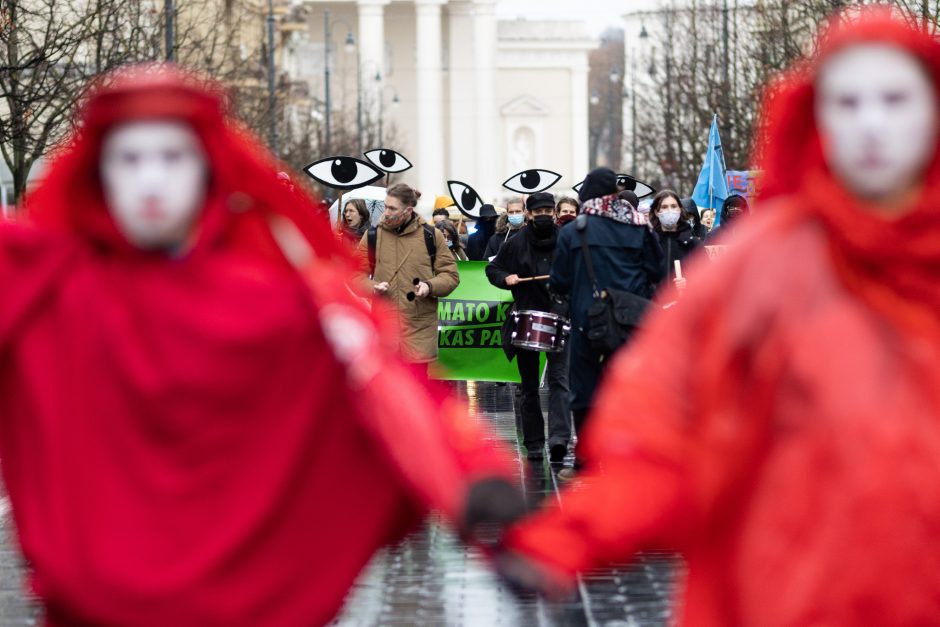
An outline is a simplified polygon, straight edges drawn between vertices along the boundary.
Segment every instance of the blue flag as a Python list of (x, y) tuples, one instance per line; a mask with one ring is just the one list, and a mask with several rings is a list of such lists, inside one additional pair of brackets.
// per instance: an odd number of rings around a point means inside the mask
[(715, 226), (720, 225), (720, 218), (721, 206), (729, 194), (727, 186), (725, 163), (718, 130), (717, 115), (715, 115), (709, 132), (708, 146), (701, 172), (693, 192), (692, 197), (701, 211), (706, 208), (715, 209)]

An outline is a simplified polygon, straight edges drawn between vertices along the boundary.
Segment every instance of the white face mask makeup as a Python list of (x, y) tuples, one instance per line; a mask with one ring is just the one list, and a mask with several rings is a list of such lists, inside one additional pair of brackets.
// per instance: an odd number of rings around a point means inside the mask
[(119, 125), (109, 132), (104, 141), (100, 164), (100, 170), (105, 199), (109, 210), (119, 229), (129, 242), (142, 249), (151, 250), (177, 247), (185, 241), (205, 200), (208, 166), (200, 140), (187, 124), (169, 121), (142, 121)]
[(886, 203), (916, 186), (936, 149), (938, 108), (933, 84), (916, 59), (900, 49), (888, 45), (866, 44), (851, 47), (834, 55), (824, 63), (818, 79), (815, 113), (827, 162), (831, 170), (851, 192), (867, 200)]

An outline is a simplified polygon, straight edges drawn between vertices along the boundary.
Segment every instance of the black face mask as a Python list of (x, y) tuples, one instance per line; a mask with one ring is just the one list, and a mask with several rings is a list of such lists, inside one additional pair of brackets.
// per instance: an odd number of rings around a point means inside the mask
[(531, 224), (534, 234), (538, 237), (543, 239), (551, 236), (554, 232), (556, 228), (555, 222), (553, 216), (549, 215), (537, 215), (532, 218)]

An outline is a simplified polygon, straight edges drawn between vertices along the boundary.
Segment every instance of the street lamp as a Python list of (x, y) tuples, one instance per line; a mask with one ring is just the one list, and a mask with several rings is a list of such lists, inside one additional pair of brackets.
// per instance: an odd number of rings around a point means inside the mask
[[(330, 78), (331, 73), (330, 66), (330, 48), (332, 40), (330, 13), (329, 9), (324, 10), (324, 77), (325, 81), (324, 86), (325, 116), (325, 146), (327, 155), (331, 152), (331, 111)], [(348, 53), (355, 49), (355, 39), (352, 33), (352, 27), (342, 19), (338, 19), (333, 21), (341, 23), (347, 27), (347, 35), (345, 41), (345, 48)]]
[(273, 4), (273, 0), (268, 0), (267, 32), (268, 38), (268, 73), (269, 125), (269, 142), (272, 152), (277, 156), (278, 150), (277, 123), (275, 81), (275, 62), (274, 39), (275, 21)]
[(166, 61), (174, 61), (175, 55), (175, 41), (174, 26), (175, 10), (173, 0), (164, 0), (164, 7), (165, 33)]
[[(400, 103), (400, 99), (398, 94), (394, 87), (387, 85), (379, 89), (379, 97), (378, 140), (380, 148), (384, 148), (383, 126), (384, 102), (385, 91), (391, 89), (392, 91), (392, 100), (391, 100), (393, 107), (397, 108)], [(376, 77), (377, 81), (381, 79), (381, 75), (377, 73)]]
[(596, 89), (593, 89), (589, 101), (592, 106), (596, 106), (599, 102), (599, 97)]

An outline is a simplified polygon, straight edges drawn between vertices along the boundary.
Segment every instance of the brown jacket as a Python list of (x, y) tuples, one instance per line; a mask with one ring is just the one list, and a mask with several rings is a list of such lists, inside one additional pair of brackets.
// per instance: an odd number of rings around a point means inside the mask
[[(436, 358), (438, 345), (438, 326), (437, 299), (448, 295), (460, 284), (456, 262), (446, 243), (443, 233), (438, 229), (433, 229), (437, 253), (433, 273), (423, 231), (424, 219), (416, 214), (414, 219), (399, 233), (380, 222), (377, 228), (376, 258), (374, 280), (369, 281), (369, 287), (382, 282), (390, 282), (387, 296), (396, 306), (400, 312), (403, 351), (406, 358), (414, 362), (429, 362)], [(413, 278), (426, 282), (430, 288), (430, 297), (408, 301), (406, 293), (415, 291)], [(368, 232), (361, 239), (358, 247), (364, 258), (368, 256)]]

